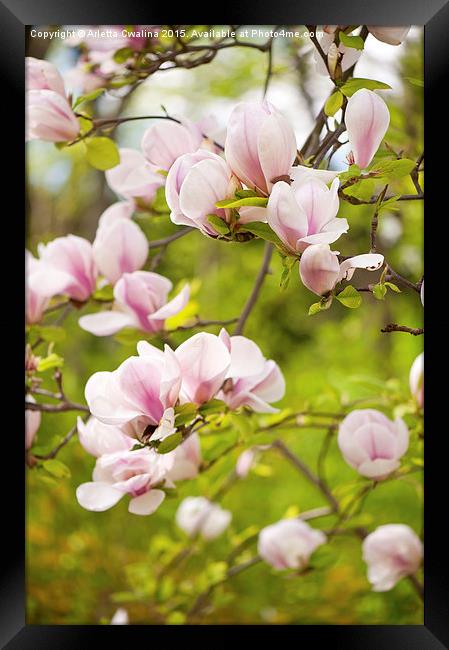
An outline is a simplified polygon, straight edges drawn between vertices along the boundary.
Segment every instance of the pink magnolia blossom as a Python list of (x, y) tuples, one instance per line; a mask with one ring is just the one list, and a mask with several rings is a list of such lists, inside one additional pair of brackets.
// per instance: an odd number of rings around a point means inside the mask
[(285, 380), (277, 364), (272, 360), (266, 360), (259, 348), (252, 340), (242, 336), (230, 336), (223, 328), (220, 333), (220, 339), (229, 351), (231, 363), (227, 370), (222, 390), (217, 394), (218, 398), (223, 400), (233, 410), (246, 406), (257, 412), (273, 413), (279, 411), (268, 404), (279, 400), (285, 395)]
[(195, 433), (190, 436), (172, 452), (174, 456), (174, 464), (169, 473), (169, 478), (174, 481), (186, 480), (195, 478), (198, 474), (202, 461), (201, 449), (199, 436)]
[(292, 127), (283, 115), (270, 103), (266, 101), (261, 103), (255, 102), (246, 102), (238, 104), (232, 112), (228, 124), (225, 148), (226, 159), (233, 172), (241, 182), (249, 188), (268, 195), (271, 190), (276, 179), (283, 176), (288, 175), (296, 156), (297, 149), (295, 136)]
[[(325, 26), (328, 28), (322, 36), (317, 39), (325, 55), (331, 54), (334, 47), (340, 59), (340, 61), (342, 72), (346, 71), (353, 66), (357, 62), (363, 52), (357, 49), (345, 46), (343, 43), (339, 43), (338, 48), (334, 42), (334, 34), (336, 26)], [(329, 75), (329, 72), (320, 54), (314, 48), (314, 56), (317, 72), (322, 75)]]
[(227, 222), (229, 218), (229, 211), (215, 206), (216, 202), (233, 197), (238, 184), (226, 162), (219, 156), (202, 148), (194, 153), (181, 155), (172, 166), (168, 174), (166, 184), (166, 199), (171, 211), (170, 217), (173, 223), (180, 225), (187, 225), (199, 229), (207, 235), (216, 236), (216, 232), (208, 222), (207, 217), (212, 214), (220, 217)]
[(237, 459), (235, 467), (235, 471), (237, 476), (242, 479), (247, 477), (250, 471), (255, 464), (261, 452), (270, 448), (270, 445), (256, 445), (249, 448), (242, 452)]
[(357, 91), (349, 98), (345, 114), (345, 122), (355, 164), (362, 169), (366, 168), (371, 161), (388, 129), (390, 121), (390, 113), (384, 100), (373, 91), (364, 88)]
[(60, 74), (54, 65), (48, 61), (39, 59), (32, 57), (26, 57), (25, 61), (26, 81), (26, 91), (37, 90), (50, 90), (55, 92), (65, 98), (65, 93), (64, 82)]
[(100, 218), (99, 224), (93, 246), (94, 259), (99, 271), (111, 284), (115, 284), (124, 273), (131, 273), (141, 268), (145, 264), (148, 254), (149, 246), (148, 241), (143, 232), (136, 223), (131, 220), (131, 216), (134, 210), (134, 203), (129, 201), (116, 203), (108, 208)]
[(336, 285), (343, 280), (350, 280), (354, 273), (355, 269), (360, 268), (371, 271), (375, 271), (382, 266), (384, 259), (382, 255), (378, 254), (364, 254), (349, 258), (340, 263), (338, 259), (338, 251), (331, 251), (328, 244), (314, 244), (307, 247), (301, 256), (299, 268), (301, 280), (308, 289), (318, 295), (325, 296), (332, 292)]
[(40, 266), (35, 275), (35, 281), (39, 283), (41, 293), (48, 296), (59, 294), (64, 294), (77, 301), (82, 302), (87, 300), (96, 288), (97, 271), (94, 260), (92, 246), (90, 242), (80, 237), (71, 234), (64, 237), (57, 238), (46, 245), (40, 243), (38, 247), (40, 259)]
[(42, 295), (39, 280), (38, 272), (41, 267), (41, 263), (26, 249), (26, 281), (25, 294), (26, 300), (25, 311), (27, 324), (39, 323), (49, 303), (50, 297), (46, 295)]
[(313, 168), (302, 165), (298, 165), (291, 168), (288, 175), (293, 182), (295, 186), (300, 183), (312, 180), (319, 180), (327, 185), (333, 181), (338, 176), (339, 172), (335, 171)]
[[(25, 409), (25, 447), (27, 450), (31, 448), (35, 437), (41, 423), (41, 415), (40, 411), (36, 411), (29, 409)], [(36, 403), (36, 401), (31, 395), (27, 395), (27, 401), (34, 403)]]
[(105, 172), (106, 180), (109, 186), (115, 193), (128, 199), (140, 198), (149, 204), (154, 199), (157, 189), (163, 186), (164, 180), (163, 175), (155, 173), (151, 165), (147, 162), (142, 153), (136, 150), (122, 147), (119, 151), (120, 155), (120, 163), (114, 167)]
[(168, 479), (168, 473), (173, 467), (174, 459), (171, 454), (160, 454), (145, 446), (144, 448), (132, 451), (124, 450), (102, 455), (97, 459), (93, 474), (93, 481), (80, 485), (76, 491), (77, 500), (82, 507), (88, 510), (98, 512), (106, 510), (112, 507), (127, 493), (131, 498), (128, 508), (129, 512), (140, 515), (148, 515), (153, 513), (159, 506), (165, 498), (165, 492), (158, 488), (162, 485), (173, 486)]
[(424, 353), (420, 353), (415, 359), (410, 369), (409, 379), (410, 391), (420, 408), (424, 408)]
[(129, 617), (128, 613), (126, 609), (120, 607), (116, 611), (111, 619), (110, 625), (125, 625), (129, 624)]
[(86, 401), (93, 416), (105, 424), (114, 425), (121, 428), (126, 434), (139, 437), (149, 426), (153, 429), (157, 428), (163, 420), (165, 412), (174, 406), (178, 400), (181, 383), (181, 369), (177, 358), (168, 345), (162, 351), (143, 341), (138, 344), (139, 356), (134, 356), (127, 359), (114, 372), (97, 372), (89, 378), (85, 388)]
[(227, 347), (220, 338), (212, 334), (201, 332), (189, 338), (176, 349), (175, 355), (180, 367), (182, 378), (180, 393), (180, 399), (181, 403), (191, 402), (200, 405), (214, 398), (222, 386), (231, 364), (231, 356)]
[(176, 513), (176, 523), (190, 538), (199, 535), (208, 541), (214, 539), (223, 533), (230, 523), (232, 516), (231, 512), (223, 509), (218, 504), (214, 504), (204, 497), (188, 497), (183, 500)]
[(26, 141), (38, 139), (54, 142), (61, 142), (72, 141), (78, 136), (80, 129), (80, 125), (66, 98), (53, 90), (31, 90), (26, 93)]
[(400, 458), (406, 453), (409, 443), (409, 433), (406, 425), (400, 417), (393, 422), (381, 412), (373, 409), (353, 410), (340, 424), (338, 435), (338, 444), (345, 461), (362, 475), (378, 481), (384, 479), (400, 466)]
[(183, 289), (172, 299), (168, 302), (167, 297), (172, 288), (172, 283), (166, 278), (156, 273), (143, 271), (136, 271), (132, 273), (124, 273), (114, 287), (114, 301), (112, 310), (100, 312), (83, 316), (79, 320), (79, 326), (97, 336), (109, 336), (126, 327), (136, 328), (149, 333), (154, 333), (163, 329), (165, 320), (180, 312), (188, 302), (190, 293), (189, 285), (185, 285)]
[(371, 26), (367, 25), (369, 32), (378, 40), (385, 43), (392, 45), (400, 45), (405, 39), (407, 35), (410, 30), (410, 26), (392, 27), (375, 26)]
[(328, 244), (337, 240), (349, 227), (346, 219), (336, 218), (339, 208), (338, 190), (339, 180), (335, 178), (330, 189), (319, 179), (301, 181), (290, 186), (287, 182), (277, 182), (269, 198), (267, 208), (267, 220), (270, 226), (289, 250), (294, 253), (305, 250), (310, 244)]
[(363, 558), (368, 566), (368, 579), (376, 592), (383, 592), (391, 590), (403, 577), (414, 574), (419, 568), (423, 557), (423, 546), (421, 541), (414, 531), (408, 526), (403, 524), (390, 524), (380, 526), (363, 540)]
[(188, 120), (183, 120), (184, 123), (180, 124), (176, 122), (163, 120), (149, 128), (144, 134), (141, 145), (142, 152), (148, 162), (157, 170), (159, 169), (168, 171), (175, 161), (182, 155), (188, 153), (194, 153), (201, 145), (203, 138), (201, 131), (195, 124)]
[(284, 519), (262, 529), (259, 534), (258, 545), (258, 551), (263, 560), (276, 569), (304, 569), (307, 565), (312, 554), (318, 547), (326, 542), (326, 536), (322, 531), (316, 530), (300, 519)]
[(125, 434), (117, 426), (105, 424), (94, 417), (90, 417), (86, 424), (81, 417), (78, 417), (77, 422), (78, 437), (81, 445), (88, 453), (96, 457), (119, 451), (129, 451), (135, 444), (135, 439)]

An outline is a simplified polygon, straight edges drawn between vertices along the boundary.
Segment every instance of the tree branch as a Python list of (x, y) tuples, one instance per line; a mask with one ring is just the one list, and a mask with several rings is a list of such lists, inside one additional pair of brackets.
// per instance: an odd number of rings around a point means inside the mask
[(238, 335), (242, 334), (246, 321), (250, 314), (255, 304), (264, 281), (265, 277), (269, 272), (269, 266), (273, 251), (273, 244), (267, 242), (265, 245), (265, 252), (262, 264), (257, 277), (252, 291), (246, 303), (240, 316), (236, 327), (234, 331), (234, 335)]

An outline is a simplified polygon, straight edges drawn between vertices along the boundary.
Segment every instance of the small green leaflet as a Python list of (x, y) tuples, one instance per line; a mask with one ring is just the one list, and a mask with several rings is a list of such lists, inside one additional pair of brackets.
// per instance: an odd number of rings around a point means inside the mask
[(250, 222), (242, 225), (241, 232), (249, 232), (264, 240), (272, 242), (278, 246), (282, 247), (282, 243), (278, 236), (273, 231), (268, 224), (261, 222)]
[(381, 160), (374, 164), (368, 171), (370, 172), (374, 172), (380, 177), (386, 177), (390, 179), (398, 179), (407, 176), (415, 169), (416, 165), (415, 161), (405, 158), (395, 160)]
[(266, 207), (268, 202), (268, 198), (256, 196), (251, 196), (240, 199), (227, 199), (219, 201), (214, 205), (218, 208), (237, 208), (247, 206)]
[(346, 307), (353, 309), (359, 307), (362, 301), (361, 295), (359, 293), (352, 285), (348, 285), (338, 294), (335, 297), (338, 301)]
[(324, 111), (327, 116), (334, 116), (336, 112), (340, 109), (343, 103), (344, 95), (338, 90), (332, 94), (327, 100), (324, 107)]
[(84, 95), (80, 95), (76, 100), (73, 105), (73, 109), (75, 109), (82, 104), (86, 102), (93, 101), (96, 99), (105, 92), (106, 88), (99, 88), (89, 93)]
[(120, 156), (117, 146), (114, 141), (107, 137), (101, 136), (102, 137), (87, 138), (84, 140), (87, 150), (86, 158), (91, 165), (98, 170), (105, 171), (119, 164), (120, 160)]
[(230, 233), (229, 227), (223, 219), (218, 216), (214, 214), (211, 214), (206, 217), (208, 222), (218, 234), (222, 235), (226, 235)]
[(160, 454), (164, 454), (168, 453), (176, 448), (182, 441), (182, 434), (180, 431), (176, 431), (175, 433), (169, 436), (160, 442), (157, 448), (157, 452)]
[(355, 78), (347, 80), (340, 88), (340, 91), (347, 97), (351, 97), (355, 92), (363, 88), (370, 89), (368, 90), (383, 89), (388, 90), (392, 88), (388, 84), (378, 81), (369, 79), (361, 78)]
[(353, 48), (359, 50), (364, 50), (364, 40), (360, 36), (356, 35), (349, 35), (342, 31), (338, 33), (339, 35), (340, 42), (347, 47)]

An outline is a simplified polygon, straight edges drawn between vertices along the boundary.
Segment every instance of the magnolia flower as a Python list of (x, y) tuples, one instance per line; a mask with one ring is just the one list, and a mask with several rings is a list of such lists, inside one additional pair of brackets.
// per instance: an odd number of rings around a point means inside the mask
[(332, 292), (336, 285), (343, 280), (350, 280), (352, 277), (356, 268), (362, 268), (373, 272), (382, 266), (384, 259), (382, 255), (378, 254), (364, 254), (349, 258), (340, 263), (338, 259), (339, 252), (335, 251), (331, 251), (328, 244), (315, 244), (307, 247), (301, 256), (299, 267), (300, 276), (303, 283), (308, 289), (318, 295), (325, 296)]
[(90, 93), (104, 86), (106, 81), (102, 76), (89, 70), (89, 64), (85, 61), (79, 61), (76, 66), (69, 70), (64, 75), (64, 82), (70, 93), (77, 95)]
[(65, 93), (64, 82), (60, 74), (54, 65), (48, 61), (39, 59), (32, 57), (25, 57), (26, 91), (37, 90), (48, 90), (53, 91), (65, 98)]
[(238, 184), (226, 162), (220, 156), (200, 148), (196, 153), (181, 155), (172, 166), (168, 174), (166, 184), (166, 199), (171, 212), (170, 217), (173, 223), (180, 225), (187, 225), (199, 229), (207, 235), (216, 236), (216, 232), (206, 219), (210, 215), (216, 215), (225, 221), (229, 220), (229, 211), (215, 206), (216, 202), (228, 198), (233, 197)]
[(312, 180), (318, 180), (326, 184), (332, 183), (333, 180), (338, 176), (339, 172), (321, 169), (316, 169), (302, 165), (298, 165), (291, 168), (288, 175), (296, 187), (300, 183)]
[(41, 264), (35, 274), (35, 281), (38, 285), (43, 295), (52, 296), (58, 294), (64, 294), (77, 301), (82, 302), (86, 301), (94, 291), (96, 286), (97, 270), (94, 262), (92, 246), (90, 242), (80, 237), (71, 234), (64, 237), (57, 238), (46, 245), (39, 243), (38, 250)]
[(423, 555), (423, 546), (421, 540), (409, 526), (401, 524), (391, 524), (380, 526), (363, 540), (363, 558), (368, 566), (368, 580), (373, 586), (373, 591), (382, 592), (389, 591), (405, 576), (414, 574), (419, 568)]
[(162, 351), (143, 341), (138, 344), (139, 356), (134, 356), (127, 359), (114, 372), (97, 372), (89, 378), (85, 388), (86, 401), (93, 416), (105, 424), (118, 426), (127, 434), (139, 437), (149, 427), (154, 432), (162, 421), (166, 410), (174, 406), (177, 402), (181, 385), (181, 375), (179, 361), (169, 346)]
[(349, 227), (346, 219), (336, 218), (339, 208), (338, 190), (339, 180), (335, 178), (330, 189), (321, 180), (313, 179), (291, 185), (285, 182), (276, 183), (269, 198), (267, 208), (267, 220), (270, 226), (289, 250), (294, 253), (305, 250), (310, 244), (328, 244), (337, 240)]
[(39, 283), (39, 277), (36, 272), (41, 268), (41, 263), (27, 250), (25, 251), (26, 261), (26, 289), (25, 294), (26, 302), (25, 311), (27, 324), (39, 323), (49, 303), (49, 296), (42, 295)]
[[(31, 448), (35, 437), (40, 425), (41, 421), (41, 415), (40, 411), (36, 411), (29, 409), (25, 409), (25, 447), (27, 450)], [(27, 401), (34, 403), (36, 403), (36, 401), (31, 395), (27, 395)]]
[(129, 616), (127, 610), (123, 608), (118, 608), (111, 619), (110, 625), (124, 625), (129, 624)]
[(401, 457), (406, 453), (409, 443), (409, 434), (405, 422), (399, 417), (393, 422), (381, 412), (373, 409), (353, 410), (340, 424), (338, 435), (338, 444), (345, 461), (362, 475), (377, 481), (384, 479), (399, 467)]
[(135, 222), (131, 221), (131, 216), (134, 210), (134, 203), (129, 201), (116, 203), (108, 208), (100, 218), (99, 224), (93, 246), (94, 258), (99, 272), (104, 275), (111, 284), (115, 284), (124, 273), (131, 273), (138, 270), (144, 265), (148, 255), (149, 246), (148, 241), (143, 232)]
[(142, 153), (136, 150), (122, 147), (119, 151), (120, 155), (120, 163), (114, 167), (105, 172), (106, 180), (109, 186), (115, 193), (128, 199), (140, 198), (149, 204), (154, 199), (157, 189), (163, 186), (164, 180), (163, 175), (155, 173), (151, 165), (147, 162)]
[(296, 139), (292, 127), (283, 115), (270, 103), (263, 101), (262, 103), (254, 102), (246, 102), (238, 104), (232, 112), (228, 124), (225, 148), (226, 159), (232, 170), (239, 180), (249, 188), (268, 195), (277, 179), (288, 175), (297, 153)]
[[(334, 42), (334, 36), (335, 26), (327, 26), (327, 29), (323, 35), (317, 38), (322, 50), (327, 56), (332, 55), (332, 52), (335, 48), (335, 53), (340, 61), (341, 69), (343, 73), (353, 66), (357, 62), (363, 52), (357, 49), (345, 46), (343, 43), (339, 43), (338, 48)], [(322, 58), (314, 47), (314, 57), (316, 66), (316, 70), (319, 74), (327, 76), (329, 72)]]
[(31, 90), (26, 93), (26, 141), (38, 139), (54, 142), (61, 142), (72, 141), (78, 136), (80, 129), (80, 125), (66, 98), (53, 90)]
[(405, 39), (407, 35), (410, 30), (410, 26), (398, 27), (390, 27), (370, 26), (366, 25), (369, 31), (377, 40), (392, 45), (400, 45)]
[(77, 417), (77, 423), (78, 437), (81, 445), (88, 453), (96, 457), (119, 451), (129, 451), (135, 444), (135, 439), (123, 433), (117, 426), (105, 424), (94, 417), (90, 417), (86, 424), (81, 417)]
[(195, 478), (198, 474), (202, 459), (199, 435), (195, 433), (190, 436), (172, 452), (174, 456), (174, 464), (169, 473), (169, 478), (173, 481), (177, 481), (191, 479)]
[(228, 526), (231, 520), (232, 516), (231, 512), (223, 509), (217, 504), (214, 504), (204, 497), (188, 497), (183, 500), (176, 513), (176, 524), (190, 537), (194, 537), (200, 535), (206, 540), (211, 540), (221, 535)]
[(390, 114), (387, 106), (383, 99), (374, 92), (364, 88), (355, 92), (348, 100), (345, 115), (345, 122), (355, 164), (362, 169), (366, 168), (371, 161), (388, 129), (390, 120)]
[(218, 398), (223, 400), (233, 410), (246, 406), (257, 412), (273, 413), (279, 411), (268, 404), (279, 400), (285, 395), (285, 380), (277, 364), (272, 360), (266, 360), (256, 343), (243, 336), (230, 336), (223, 328), (220, 333), (220, 339), (229, 351), (231, 363), (227, 370), (222, 390), (217, 394)]
[(299, 519), (284, 519), (262, 529), (259, 534), (258, 545), (258, 551), (263, 560), (277, 569), (304, 569), (307, 565), (312, 554), (318, 547), (326, 542), (326, 537), (323, 532), (313, 529), (305, 522)]
[(424, 408), (424, 353), (420, 353), (414, 361), (410, 369), (409, 380), (410, 391), (420, 408)]
[(112, 310), (86, 315), (79, 319), (79, 324), (81, 328), (97, 336), (109, 336), (126, 327), (136, 328), (149, 333), (154, 333), (163, 329), (165, 320), (180, 312), (188, 302), (190, 293), (189, 285), (185, 285), (183, 289), (171, 300), (167, 302), (167, 297), (173, 286), (168, 279), (156, 273), (143, 271), (136, 271), (132, 273), (124, 273), (114, 287), (114, 301)]
[(112, 507), (127, 493), (131, 498), (128, 508), (129, 512), (140, 515), (148, 515), (153, 513), (159, 506), (165, 498), (165, 492), (157, 487), (164, 485), (171, 487), (172, 483), (168, 479), (168, 472), (173, 468), (174, 458), (172, 454), (160, 454), (147, 447), (132, 451), (124, 450), (102, 455), (97, 459), (93, 474), (93, 481), (80, 485), (76, 491), (77, 500), (82, 507), (88, 510), (98, 512), (106, 510)]
[(261, 452), (270, 448), (270, 445), (257, 445), (247, 449), (241, 453), (237, 459), (235, 467), (235, 472), (238, 477), (243, 479), (247, 477), (251, 469), (256, 462)]
[(222, 386), (231, 364), (231, 356), (227, 347), (219, 337), (209, 333), (201, 332), (189, 338), (176, 349), (175, 355), (179, 365), (182, 377), (182, 382), (180, 392), (180, 399), (181, 403), (191, 402), (200, 405), (214, 398)]
[(203, 137), (199, 128), (195, 124), (185, 119), (182, 124), (172, 121), (166, 121), (164, 120), (150, 127), (144, 134), (141, 145), (142, 152), (148, 162), (158, 169), (168, 171), (175, 161), (182, 155), (188, 153), (193, 153), (200, 147)]

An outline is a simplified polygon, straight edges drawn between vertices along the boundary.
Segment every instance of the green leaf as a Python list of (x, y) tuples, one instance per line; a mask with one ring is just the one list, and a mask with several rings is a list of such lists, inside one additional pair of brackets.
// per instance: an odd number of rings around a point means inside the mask
[(113, 285), (108, 284), (96, 290), (92, 296), (93, 299), (106, 302), (107, 301), (114, 301), (113, 289)]
[(225, 403), (221, 400), (217, 399), (213, 399), (199, 407), (199, 410), (202, 415), (210, 415), (216, 413), (221, 413), (226, 410)]
[(123, 47), (118, 50), (114, 53), (113, 58), (116, 63), (125, 63), (129, 58), (133, 56), (133, 50), (129, 47)]
[(256, 196), (252, 196), (236, 200), (234, 199), (228, 199), (219, 201), (214, 205), (218, 208), (237, 208), (247, 206), (266, 207), (268, 202), (268, 198)]
[(342, 107), (344, 97), (342, 93), (338, 90), (332, 94), (327, 100), (324, 107), (324, 111), (327, 116), (332, 116)]
[(98, 170), (105, 171), (118, 165), (120, 161), (120, 156), (117, 146), (114, 141), (109, 138), (102, 136), (103, 137), (86, 138), (85, 143), (87, 150), (86, 158), (91, 165)]
[(244, 224), (240, 230), (240, 232), (249, 232), (264, 240), (269, 241), (277, 245), (277, 246), (282, 247), (282, 243), (278, 236), (273, 231), (268, 224), (261, 222), (249, 222), (251, 223)]
[(373, 165), (368, 171), (371, 172), (375, 172), (380, 177), (385, 177), (389, 179), (398, 179), (406, 176), (410, 174), (416, 166), (415, 161), (405, 158), (397, 160), (382, 160)]
[(352, 285), (348, 285), (338, 294), (335, 297), (338, 301), (346, 307), (353, 309), (359, 307), (362, 301), (361, 295), (357, 291)]
[(176, 448), (182, 441), (182, 435), (180, 431), (176, 431), (175, 433), (167, 437), (163, 440), (160, 443), (157, 447), (157, 452), (160, 454), (164, 454), (168, 453)]
[(347, 97), (351, 97), (355, 92), (363, 88), (371, 90), (380, 89), (391, 89), (391, 86), (385, 83), (378, 81), (370, 79), (362, 78), (352, 78), (347, 81), (340, 87), (340, 91)]
[(372, 287), (372, 292), (374, 296), (377, 300), (384, 300), (385, 296), (387, 292), (387, 289), (385, 285), (381, 283), (378, 283)]
[(65, 464), (60, 461), (56, 459), (51, 459), (45, 460), (42, 464), (45, 470), (53, 476), (57, 478), (69, 478), (71, 474), (70, 469)]
[(84, 95), (80, 95), (76, 100), (73, 105), (73, 109), (75, 109), (82, 104), (86, 102), (93, 101), (96, 99), (105, 92), (106, 88), (101, 88), (94, 90), (91, 92)]
[(318, 302), (314, 303), (309, 307), (308, 314), (310, 316), (314, 315), (320, 312), (322, 308), (321, 306), (321, 302)]
[(187, 403), (175, 407), (175, 416), (176, 426), (181, 426), (189, 423), (195, 418), (198, 408), (196, 404), (192, 403)]
[(349, 167), (347, 171), (339, 174), (339, 178), (341, 183), (342, 184), (351, 179), (359, 177), (361, 175), (361, 171), (359, 167), (354, 164)]
[(60, 342), (64, 340), (66, 336), (66, 332), (62, 327), (54, 325), (48, 325), (46, 326), (38, 326), (34, 329), (42, 339), (48, 342)]
[(418, 79), (409, 77), (404, 77), (410, 84), (419, 87), (424, 87), (424, 82), (422, 79)]
[(401, 290), (394, 283), (388, 282), (383, 283), (393, 291), (397, 293), (401, 293)]
[(339, 34), (339, 39), (341, 43), (347, 47), (353, 48), (359, 50), (364, 50), (364, 40), (360, 36), (356, 35), (349, 35), (342, 31)]
[(53, 353), (42, 359), (41, 358), (38, 364), (37, 369), (38, 372), (43, 372), (49, 369), (62, 366), (64, 362), (64, 359), (55, 353)]
[(246, 189), (247, 190), (239, 190), (235, 192), (235, 196), (241, 199), (246, 198), (252, 197), (256, 197), (258, 196), (255, 191)]
[(230, 233), (229, 227), (227, 223), (223, 219), (218, 216), (214, 214), (211, 214), (206, 217), (208, 222), (218, 234), (222, 235), (226, 235)]

